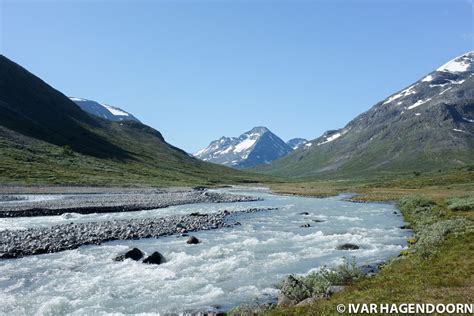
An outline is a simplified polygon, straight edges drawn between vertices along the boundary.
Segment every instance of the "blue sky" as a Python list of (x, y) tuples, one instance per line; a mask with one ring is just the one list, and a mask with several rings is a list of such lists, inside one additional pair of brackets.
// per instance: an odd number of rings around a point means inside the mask
[(67, 95), (91, 99), (122, 107), (162, 133), (167, 141), (192, 153), (222, 135), (236, 136), (256, 126), (265, 125), (285, 140), (295, 137), (315, 138), (327, 130), (341, 127), (357, 115), (456, 56), (473, 49), (473, 3), (467, 0), (420, 1), (156, 1), (1, 1), (0, 51)]

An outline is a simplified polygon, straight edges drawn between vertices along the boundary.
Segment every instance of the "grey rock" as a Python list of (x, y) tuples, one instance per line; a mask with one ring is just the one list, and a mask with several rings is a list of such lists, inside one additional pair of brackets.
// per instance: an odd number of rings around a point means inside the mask
[(164, 262), (165, 262), (164, 257), (158, 252), (154, 252), (154, 253), (143, 260), (143, 263), (148, 264), (156, 264), (158, 265)]
[(200, 243), (199, 239), (193, 236), (190, 236), (187, 241), (187, 244), (196, 244)]
[(282, 293), (279, 293), (278, 298), (277, 306), (290, 306), (295, 305), (295, 302)]
[(313, 296), (306, 299), (296, 304), (296, 306), (303, 306), (310, 305), (314, 303), (319, 300), (323, 299), (325, 297), (322, 295), (318, 295), (320, 296)]
[(134, 248), (122, 255), (120, 255), (114, 258), (114, 261), (122, 261), (126, 259), (131, 259), (135, 261), (136, 261), (140, 260), (143, 256), (144, 255), (142, 251), (137, 248)]
[(343, 291), (346, 287), (347, 286), (333, 285), (329, 287), (326, 292), (327, 295), (330, 296), (336, 293)]
[(338, 250), (356, 250), (360, 248), (359, 246), (354, 244), (349, 243), (345, 243), (340, 245), (339, 245), (335, 248)]

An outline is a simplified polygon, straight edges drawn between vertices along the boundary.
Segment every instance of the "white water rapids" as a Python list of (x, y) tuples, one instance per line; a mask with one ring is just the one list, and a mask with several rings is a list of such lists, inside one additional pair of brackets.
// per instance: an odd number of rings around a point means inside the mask
[[(375, 203), (354, 203), (346, 201), (340, 196), (323, 199), (275, 195), (262, 190), (248, 190), (224, 189), (220, 191), (260, 196), (264, 201), (242, 203), (198, 204), (176, 206), (163, 209), (136, 212), (0, 219), (0, 229), (24, 229), (30, 227), (45, 227), (62, 223), (163, 216), (196, 212), (207, 213), (225, 209), (230, 211), (251, 208), (277, 207), (279, 209), (243, 215), (237, 219), (242, 225), (231, 228), (191, 233), (202, 241), (197, 245), (187, 245), (185, 237), (172, 236), (164, 238), (106, 242), (98, 246), (84, 246), (74, 250), (0, 261), (0, 314), (15, 315), (56, 315), (168, 313), (209, 310), (226, 310), (232, 307), (255, 299), (275, 296), (277, 292), (274, 285), (286, 275), (292, 273), (305, 274), (324, 265), (333, 266), (341, 263), (344, 257), (355, 257), (359, 264), (376, 263), (397, 255), (406, 245), (406, 239), (409, 233), (398, 228), (403, 224), (403, 218), (395, 213), (394, 205)], [(167, 260), (163, 265), (148, 265), (130, 260), (116, 262), (111, 259), (132, 247), (136, 247), (148, 254), (158, 250)], [(343, 243), (353, 243), (360, 246), (359, 250), (347, 251), (335, 250), (336, 246)], [(304, 224), (311, 224), (306, 228), (300, 226)]]

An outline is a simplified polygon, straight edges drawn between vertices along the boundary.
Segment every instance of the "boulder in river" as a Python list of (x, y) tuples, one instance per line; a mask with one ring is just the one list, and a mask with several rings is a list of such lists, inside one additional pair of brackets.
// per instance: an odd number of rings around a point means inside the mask
[(163, 256), (158, 252), (154, 252), (154, 253), (143, 260), (143, 263), (150, 264), (156, 264), (158, 265), (164, 262), (165, 262), (165, 260)]
[(317, 219), (313, 219), (313, 222), (319, 223), (326, 222), (323, 220)]
[(303, 212), (299, 213), (299, 215), (309, 215), (309, 213), (307, 212)]
[(361, 248), (357, 245), (349, 243), (345, 243), (340, 245), (339, 245), (335, 248), (338, 250), (356, 250)]
[(137, 248), (134, 248), (124, 254), (118, 256), (114, 258), (114, 261), (122, 261), (126, 259), (131, 259), (135, 261), (136, 261), (140, 260), (143, 256), (144, 255), (142, 251)]
[(187, 244), (196, 244), (200, 243), (199, 239), (193, 236), (190, 236), (187, 241)]
[(307, 223), (305, 224), (300, 225), (300, 227), (306, 228), (311, 227), (311, 225)]

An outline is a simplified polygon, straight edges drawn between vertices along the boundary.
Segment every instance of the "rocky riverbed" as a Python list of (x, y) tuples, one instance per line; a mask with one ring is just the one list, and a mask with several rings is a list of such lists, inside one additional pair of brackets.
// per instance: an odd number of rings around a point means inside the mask
[(0, 258), (15, 258), (30, 255), (49, 253), (78, 248), (83, 245), (92, 244), (96, 245), (110, 240), (123, 240), (159, 237), (190, 232), (230, 227), (240, 224), (236, 219), (239, 215), (264, 211), (272, 208), (263, 209), (253, 208), (244, 210), (231, 212), (225, 210), (217, 213), (209, 214), (194, 213), (182, 216), (171, 216), (159, 218), (120, 220), (100, 222), (74, 223), (53, 226), (48, 228), (36, 228), (12, 231), (8, 230), (0, 232)]
[(0, 194), (0, 218), (5, 217), (20, 217), (43, 216), (59, 215), (67, 213), (78, 213), (82, 214), (137, 211), (161, 208), (178, 205), (198, 203), (218, 203), (258, 201), (258, 198), (247, 196), (214, 192), (210, 192), (200, 189), (181, 188), (179, 189), (131, 189), (122, 191), (101, 189), (100, 193), (93, 190), (90, 192), (84, 189), (79, 191), (64, 189), (54, 194), (30, 195), (32, 194), (14, 194), (11, 188), (7, 191), (4, 187), (3, 191), (10, 192)]

